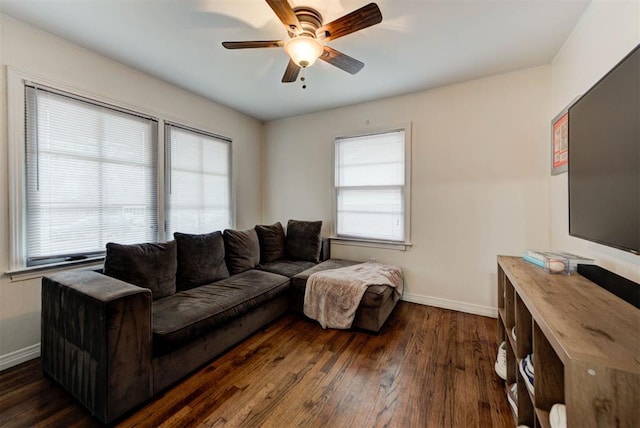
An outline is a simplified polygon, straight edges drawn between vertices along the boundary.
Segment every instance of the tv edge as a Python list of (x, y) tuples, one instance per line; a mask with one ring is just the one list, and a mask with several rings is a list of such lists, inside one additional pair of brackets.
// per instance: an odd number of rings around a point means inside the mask
[(606, 245), (640, 255), (640, 44), (569, 108), (569, 159), (568, 166), (569, 198), (569, 235)]

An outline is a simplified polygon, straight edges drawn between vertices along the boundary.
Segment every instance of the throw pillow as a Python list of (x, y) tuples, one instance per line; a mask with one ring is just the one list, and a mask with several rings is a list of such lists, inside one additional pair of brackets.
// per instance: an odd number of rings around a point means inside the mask
[(319, 263), (322, 242), (321, 233), (322, 221), (309, 221), (289, 220), (287, 225), (286, 242), (285, 246), (288, 257), (295, 260), (301, 260)]
[(260, 248), (260, 263), (267, 263), (279, 260), (285, 258), (285, 235), (284, 230), (280, 222), (278, 222), (272, 225), (256, 225), (255, 228), (258, 236)]
[(126, 245), (114, 243), (107, 243), (104, 270), (105, 275), (142, 287), (151, 289), (153, 301), (174, 294), (176, 290), (177, 246), (175, 240), (165, 243), (149, 243)]
[(208, 234), (190, 234), (175, 232), (174, 237), (177, 244), (177, 289), (184, 290), (206, 284), (229, 277), (229, 273), (225, 261), (225, 252), (223, 236), (219, 230)]
[(229, 271), (232, 275), (237, 274), (256, 267), (260, 261), (260, 250), (258, 237), (255, 229), (251, 229), (243, 231), (239, 231), (228, 229), (223, 232), (225, 246), (226, 260)]

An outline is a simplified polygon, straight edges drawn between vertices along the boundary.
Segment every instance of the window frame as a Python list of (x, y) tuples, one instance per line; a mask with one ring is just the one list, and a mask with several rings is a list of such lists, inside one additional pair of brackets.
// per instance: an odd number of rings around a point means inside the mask
[(169, 224), (168, 215), (170, 211), (171, 173), (171, 148), (169, 142), (169, 134), (168, 130), (172, 127), (222, 141), (228, 144), (228, 174), (229, 186), (228, 190), (229, 198), (229, 219), (231, 228), (235, 226), (235, 210), (233, 162), (233, 139), (192, 126), (183, 123), (165, 120), (162, 127), (163, 131), (164, 159), (163, 166), (164, 180), (163, 178), (164, 192), (164, 207), (163, 212), (164, 216), (163, 231), (165, 238), (172, 239), (173, 237), (169, 235)]
[[(146, 233), (152, 234), (145, 239), (158, 240), (158, 189), (157, 180), (159, 176), (157, 154), (159, 143), (157, 134), (159, 119), (130, 110), (36, 83), (24, 81), (24, 85), (26, 110), (34, 115), (26, 114), (26, 126), (33, 126), (36, 134), (41, 130), (38, 121), (38, 106), (42, 100), (52, 95), (53, 103), (59, 102), (66, 107), (73, 106), (80, 108), (82, 112), (98, 118), (100, 122), (118, 117), (124, 118), (134, 126), (142, 124), (148, 131), (148, 144), (142, 143), (146, 148), (144, 157), (147, 161), (136, 164), (136, 169), (141, 166), (146, 169), (150, 168), (151, 181), (147, 181), (144, 185), (145, 202), (145, 206), (152, 210), (147, 220), (151, 220), (143, 230), (150, 226)], [(41, 255), (30, 253), (34, 242), (38, 245), (42, 242), (40, 239), (34, 240), (29, 236), (29, 226), (39, 228), (43, 226), (42, 222), (29, 223), (29, 215), (33, 208), (30, 204), (31, 198), (37, 200), (34, 212), (40, 212), (39, 191), (30, 196), (34, 180), (39, 183), (39, 172), (29, 174), (29, 163), (35, 155), (36, 165), (40, 165), (41, 151), (37, 136), (30, 138), (27, 130), (25, 142), (25, 174), (26, 178), (25, 195), (26, 246), (25, 257), (27, 268), (72, 261), (74, 257), (82, 256), (81, 260), (104, 257), (105, 249), (90, 251), (82, 251), (76, 247), (78, 241), (72, 241), (75, 249), (68, 253)], [(114, 159), (97, 154), (67, 152), (62, 155), (75, 160), (80, 158), (96, 163), (96, 168), (89, 171), (101, 171), (117, 164)], [(98, 219), (107, 218), (108, 208), (105, 202), (108, 194), (98, 192), (95, 196), (100, 197), (92, 207), (98, 209)], [(106, 147), (104, 130), (101, 126), (101, 134), (97, 139), (100, 154)], [(82, 126), (85, 122), (78, 122), (74, 116), (65, 115), (62, 121)], [(106, 231), (104, 223), (100, 219), (94, 226), (98, 235)], [(64, 176), (68, 171), (54, 170), (56, 177)], [(100, 186), (108, 187), (110, 182), (99, 179)], [(124, 234), (116, 239), (126, 239)], [(60, 151), (52, 155), (61, 155)], [(136, 159), (137, 163), (143, 159)]]
[[(411, 168), (412, 138), (412, 125), (410, 121), (406, 123), (392, 124), (369, 127), (361, 130), (339, 133), (333, 136), (332, 157), (332, 177), (331, 181), (333, 189), (333, 229), (331, 239), (331, 243), (346, 245), (405, 250), (412, 246), (411, 239)], [(403, 213), (404, 221), (404, 241), (383, 240), (370, 238), (339, 235), (337, 231), (338, 227), (338, 200), (339, 188), (336, 181), (337, 157), (337, 147), (339, 139), (355, 138), (395, 132), (404, 131), (404, 177), (403, 194), (404, 209)], [(366, 186), (372, 188), (380, 188), (386, 186)]]

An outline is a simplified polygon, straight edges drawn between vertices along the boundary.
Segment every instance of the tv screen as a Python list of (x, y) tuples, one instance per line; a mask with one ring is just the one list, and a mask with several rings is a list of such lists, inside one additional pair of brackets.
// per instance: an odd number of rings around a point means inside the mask
[(640, 44), (569, 108), (569, 160), (568, 164), (569, 194), (569, 231), (570, 235), (634, 253), (640, 255)]

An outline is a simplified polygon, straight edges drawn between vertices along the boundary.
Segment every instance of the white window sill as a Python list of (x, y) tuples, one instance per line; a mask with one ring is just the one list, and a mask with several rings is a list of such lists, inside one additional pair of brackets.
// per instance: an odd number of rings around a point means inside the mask
[(20, 268), (15, 269), (5, 272), (9, 275), (12, 282), (22, 281), (39, 278), (57, 272), (75, 269), (99, 268), (103, 266), (104, 262), (104, 256), (94, 258), (86, 259), (79, 261), (66, 262), (60, 263), (37, 266)]
[(361, 238), (357, 238), (337, 237), (334, 236), (329, 238), (332, 245), (358, 246), (365, 247), (375, 248), (390, 249), (402, 251), (406, 251), (412, 247), (412, 243), (408, 242), (395, 242), (374, 240), (370, 240)]

